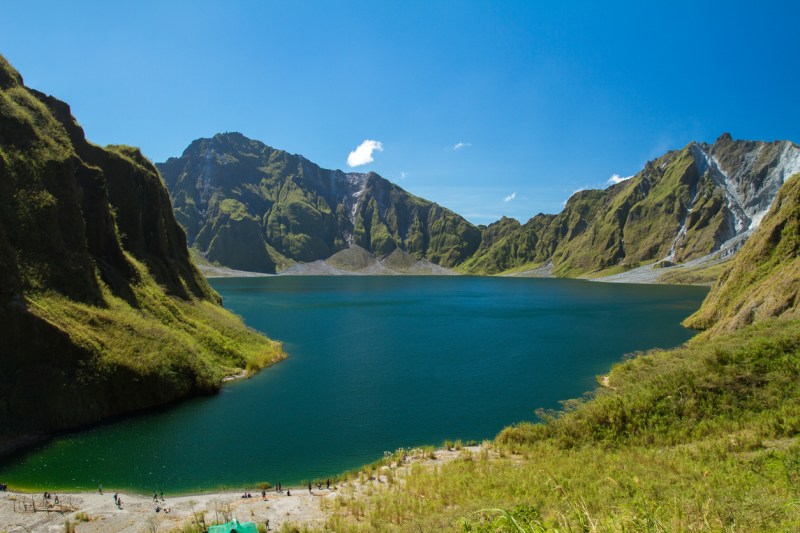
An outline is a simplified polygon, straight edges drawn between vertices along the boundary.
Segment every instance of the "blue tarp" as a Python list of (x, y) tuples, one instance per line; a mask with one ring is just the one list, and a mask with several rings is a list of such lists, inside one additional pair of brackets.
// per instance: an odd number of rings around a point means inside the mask
[(240, 522), (235, 519), (225, 524), (210, 526), (207, 533), (230, 533), (235, 531), (237, 533), (259, 533), (254, 522)]

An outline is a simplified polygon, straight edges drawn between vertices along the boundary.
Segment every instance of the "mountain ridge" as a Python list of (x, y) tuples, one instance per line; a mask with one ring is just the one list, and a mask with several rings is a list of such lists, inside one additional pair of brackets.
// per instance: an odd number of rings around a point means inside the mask
[(236, 132), (194, 140), (180, 157), (156, 164), (170, 192), (177, 219), (187, 230), (189, 242), (208, 259), (229, 267), (260, 272), (274, 272), (295, 263), (325, 259), (356, 244), (380, 257), (400, 248), (415, 257), (446, 266), (457, 264), (477, 248), (481, 233), (473, 225), (451, 211), (410, 194), (374, 173), (346, 173), (322, 168), (303, 157), (275, 149)]
[(713, 145), (692, 142), (681, 150), (674, 150), (646, 164), (644, 169), (629, 179), (601, 190), (575, 192), (558, 215), (539, 214), (517, 227), (498, 230), (493, 224), (486, 229), (498, 233), (493, 244), (468, 260), (460, 269), (465, 272), (490, 274), (521, 267), (527, 263), (553, 263), (555, 275), (572, 277), (601, 272), (608, 269), (626, 270), (657, 261), (682, 263), (728, 248), (738, 240), (743, 242), (765, 214), (785, 178), (800, 169), (800, 147), (788, 141), (733, 141), (729, 134), (723, 134)]
[(575, 192), (559, 214), (538, 214), (524, 223), (505, 217), (487, 226), (475, 226), (451, 211), (413, 195), (372, 172), (364, 174), (322, 169), (301, 155), (292, 155), (235, 132), (193, 141), (180, 157), (157, 164), (169, 189), (178, 220), (187, 228), (191, 244), (208, 260), (233, 268), (263, 272), (281, 271), (296, 263), (323, 260), (355, 244), (380, 257), (397, 248), (417, 258), (470, 274), (518, 273), (548, 264), (548, 274), (563, 277), (606, 276), (660, 261), (662, 265), (683, 264), (717, 252), (722, 255), (735, 253), (765, 214), (785, 178), (800, 169), (800, 147), (788, 141), (739, 141), (724, 133), (712, 144), (693, 142), (648, 162), (637, 175), (604, 189)]

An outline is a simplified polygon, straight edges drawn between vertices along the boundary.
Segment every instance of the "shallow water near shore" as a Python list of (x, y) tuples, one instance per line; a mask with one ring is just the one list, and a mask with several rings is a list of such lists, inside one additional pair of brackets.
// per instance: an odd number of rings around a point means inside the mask
[(678, 323), (699, 307), (708, 289), (697, 287), (601, 284), (575, 280), (471, 277), (284, 277), (210, 280), (228, 308), (241, 315), (248, 325), (284, 342), (289, 358), (252, 378), (227, 384), (219, 395), (188, 400), (158, 413), (145, 415), (64, 436), (0, 464), (0, 480), (18, 488), (64, 490), (93, 489), (102, 483), (107, 490), (187, 492), (250, 487), (261, 481), (291, 485), (332, 476), (380, 458), (384, 451), (426, 444), (439, 445), (445, 439), (480, 440), (494, 437), (502, 427), (521, 420), (535, 420), (535, 408), (557, 408), (559, 400), (577, 397), (596, 386), (595, 379), (626, 353), (655, 347), (672, 348), (694, 335)]

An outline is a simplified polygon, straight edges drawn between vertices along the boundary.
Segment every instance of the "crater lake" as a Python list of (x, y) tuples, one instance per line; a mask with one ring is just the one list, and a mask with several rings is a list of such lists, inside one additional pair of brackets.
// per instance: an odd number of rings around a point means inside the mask
[(102, 483), (107, 490), (177, 493), (233, 488), (254, 488), (258, 481), (294, 485), (306, 480), (325, 479), (380, 458), (385, 451), (422, 445), (439, 445), (445, 440), (479, 441), (492, 438), (505, 426), (523, 420), (536, 420), (536, 408), (559, 408), (559, 400), (575, 398), (596, 387), (596, 376), (606, 373), (612, 364), (635, 351), (678, 346), (694, 334), (679, 322), (698, 308), (708, 289), (700, 287), (611, 284), (574, 280), (451, 276), (435, 277), (281, 277), (212, 279), (226, 307), (241, 315), (248, 325), (284, 343), (288, 358), (251, 378), (226, 384), (218, 395), (190, 399), (159, 411), (60, 436), (36, 448), (4, 459), (0, 467), (0, 480), (15, 488), (65, 490), (92, 489)]

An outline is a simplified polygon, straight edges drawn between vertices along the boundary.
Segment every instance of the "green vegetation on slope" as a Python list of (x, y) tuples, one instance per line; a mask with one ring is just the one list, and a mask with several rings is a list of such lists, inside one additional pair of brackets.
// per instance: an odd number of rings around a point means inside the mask
[(274, 149), (234, 132), (194, 141), (181, 155), (158, 165), (169, 189), (178, 221), (187, 229), (190, 244), (210, 260), (233, 268), (271, 272), (284, 269), (294, 261), (307, 262), (327, 258), (355, 243), (380, 258), (398, 248), (415, 257), (466, 273), (493, 274), (513, 271), (530, 264), (552, 265), (552, 275), (567, 277), (602, 275), (665, 259), (678, 263), (706, 256), (747, 227), (759, 209), (766, 209), (783, 176), (778, 170), (800, 158), (800, 148), (786, 141), (768, 142), (735, 141), (726, 133), (713, 144), (693, 143), (648, 162), (636, 176), (602, 190), (580, 191), (571, 197), (559, 215), (538, 214), (524, 224), (505, 218), (478, 229), (452, 211), (412, 195), (374, 173), (362, 174), (324, 170), (302, 157)]
[(663, 284), (694, 285), (701, 285), (710, 286), (716, 283), (722, 274), (728, 270), (729, 266), (728, 261), (716, 263), (709, 265), (704, 264), (697, 266), (683, 268), (666, 272), (658, 278), (658, 283)]
[(455, 213), (412, 195), (375, 174), (351, 174), (323, 169), (302, 157), (274, 149), (235, 132), (194, 141), (179, 158), (172, 158), (158, 165), (169, 188), (177, 219), (189, 234), (189, 243), (209, 260), (231, 268), (271, 273), (286, 268), (296, 261), (307, 262), (328, 258), (354, 243), (377, 256), (387, 255), (398, 248), (416, 257), (449, 267), (461, 262), (474, 253), (480, 242), (480, 231)]
[[(579, 191), (569, 199), (561, 213), (554, 215), (537, 215), (523, 225), (511, 224), (503, 220), (482, 229), (482, 242), (475, 254), (458, 267), (460, 271), (479, 274), (494, 274), (514, 270), (523, 265), (552, 262), (555, 276), (573, 277), (625, 271), (635, 266), (669, 258), (672, 262), (679, 263), (706, 256), (749, 224), (751, 220), (743, 218), (745, 206), (766, 208), (766, 201), (778, 186), (779, 172), (770, 173), (785, 158), (797, 158), (797, 146), (786, 141), (769, 143), (733, 140), (726, 133), (711, 145), (691, 143), (679, 151), (672, 151), (646, 164), (644, 169), (629, 179), (602, 190)], [(730, 206), (725, 187), (737, 189), (742, 206)]]
[(759, 229), (739, 252), (690, 323), (713, 328), (674, 350), (653, 350), (619, 363), (600, 382), (604, 385), (583, 399), (564, 402), (562, 412), (540, 412), (543, 423), (521, 423), (503, 430), (496, 439), (479, 453), (464, 452), (460, 459), (434, 467), (415, 464), (400, 483), (392, 473), (392, 458), (386, 459), (386, 483), (373, 483), (362, 493), (346, 493), (334, 503), (327, 527), (337, 531), (421, 531), (438, 530), (487, 531), (631, 531), (739, 530), (752, 531), (797, 530), (800, 525), (800, 319), (797, 315), (800, 176), (788, 180)]
[(217, 391), (225, 375), (254, 371), (282, 357), (281, 347), (245, 327), (239, 319), (219, 306), (219, 298), (190, 261), (184, 233), (174, 220), (167, 192), (154, 166), (135, 148), (123, 146), (99, 147), (88, 143), (66, 104), (24, 86), (18, 73), (0, 56), (0, 337), (0, 454), (60, 430), (172, 401), (188, 394)]
[(756, 235), (751, 238), (737, 255), (730, 270), (723, 274), (711, 291), (702, 308), (685, 322), (690, 327), (718, 330), (731, 330), (764, 318), (781, 315), (798, 315), (800, 307), (800, 175), (795, 175), (787, 181), (779, 191), (770, 213), (762, 222)]

